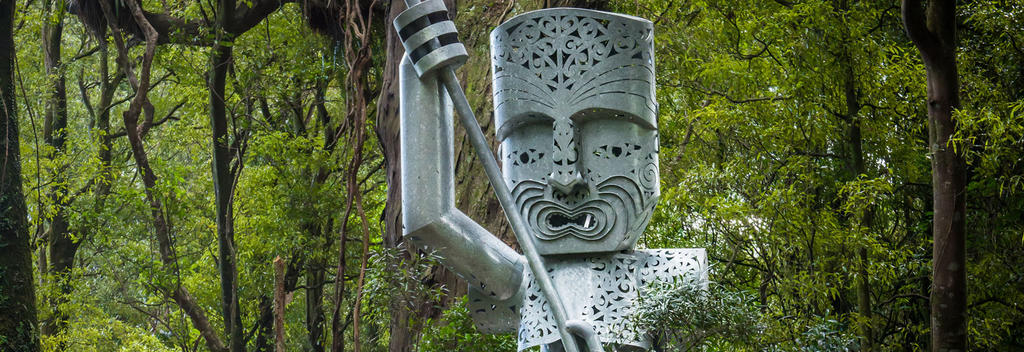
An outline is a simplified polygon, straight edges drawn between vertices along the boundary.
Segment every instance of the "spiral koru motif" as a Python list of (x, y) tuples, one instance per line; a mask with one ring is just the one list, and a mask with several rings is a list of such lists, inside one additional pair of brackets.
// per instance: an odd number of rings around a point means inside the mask
[(659, 188), (659, 168), (655, 162), (648, 162), (637, 171), (639, 184), (644, 188), (646, 192), (656, 192)]

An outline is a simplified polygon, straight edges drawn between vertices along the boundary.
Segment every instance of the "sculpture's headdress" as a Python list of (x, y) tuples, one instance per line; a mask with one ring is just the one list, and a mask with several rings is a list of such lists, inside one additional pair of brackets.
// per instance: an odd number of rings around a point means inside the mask
[(651, 22), (641, 18), (592, 10), (568, 9), (550, 9), (530, 12), (513, 18), (497, 27), (491, 34), (494, 87), (494, 101), (499, 136), (503, 136), (520, 118), (535, 114), (551, 116), (570, 116), (587, 109), (604, 109), (620, 112), (642, 124), (655, 128), (657, 107), (655, 98), (652, 32), (653, 26)]

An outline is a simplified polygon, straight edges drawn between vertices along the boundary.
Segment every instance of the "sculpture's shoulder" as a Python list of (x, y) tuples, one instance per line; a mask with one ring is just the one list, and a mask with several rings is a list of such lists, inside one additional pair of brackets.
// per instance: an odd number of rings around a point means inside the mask
[[(706, 285), (707, 279), (706, 251), (702, 248), (685, 248), (681, 249), (664, 249), (642, 250), (548, 259), (547, 264), (549, 275), (563, 301), (568, 319), (586, 321), (592, 324), (602, 342), (647, 347), (647, 341), (627, 329), (635, 301), (647, 285), (655, 281), (685, 280), (698, 285)], [(555, 342), (560, 337), (546, 300), (529, 269), (525, 269), (523, 285), (518, 293), (509, 299), (501, 301), (493, 300), (474, 290), (469, 291), (469, 310), (478, 329), (485, 333), (518, 333), (520, 349)]]
[(656, 280), (669, 281), (678, 279), (691, 280), (705, 284), (707, 283), (707, 256), (704, 248), (675, 248), (671, 249), (658, 249), (638, 250), (634, 252), (642, 259), (640, 278), (640, 283), (643, 287)]

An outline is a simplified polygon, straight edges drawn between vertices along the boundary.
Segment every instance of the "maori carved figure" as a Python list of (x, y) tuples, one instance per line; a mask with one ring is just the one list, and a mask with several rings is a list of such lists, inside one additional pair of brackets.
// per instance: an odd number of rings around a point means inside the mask
[[(511, 200), (505, 210), (525, 222), (527, 235), (518, 234), (521, 243), (529, 240), (544, 265), (534, 267), (528, 252), (521, 256), (454, 207), (454, 185), (452, 175), (452, 103), (437, 71), (441, 67), (465, 61), (465, 49), (458, 43), (440, 0), (431, 0), (412, 7), (396, 19), (396, 25), (408, 51), (401, 73), (401, 100), (403, 217), (406, 237), (415, 244), (438, 252), (446, 265), (469, 283), (470, 312), (479, 330), (491, 333), (518, 333), (519, 350), (540, 345), (544, 351), (562, 351), (564, 336), (560, 329), (571, 325), (574, 341), (592, 351), (613, 345), (619, 350), (644, 350), (650, 348), (649, 336), (628, 329), (633, 304), (649, 281), (683, 279), (702, 286), (706, 281), (706, 262), (704, 249), (634, 249), (647, 225), (659, 198), (657, 108), (655, 96), (652, 23), (640, 18), (592, 10), (550, 9), (522, 14), (500, 25), (491, 33), (494, 106), (503, 186)], [(548, 281), (537, 279), (534, 268), (545, 268)], [(433, 36), (440, 40), (430, 43), (422, 38)]]
[[(652, 24), (646, 20), (620, 15), (572, 9), (555, 9), (528, 13), (506, 22), (492, 32), (492, 60), (494, 76), (494, 99), (498, 138), (506, 158), (504, 173), (520, 211), (541, 241), (537, 250), (543, 255), (618, 251), (632, 248), (649, 219), (658, 198), (656, 109), (652, 49)], [(522, 158), (524, 153), (533, 153), (538, 162), (518, 165), (512, 157)]]

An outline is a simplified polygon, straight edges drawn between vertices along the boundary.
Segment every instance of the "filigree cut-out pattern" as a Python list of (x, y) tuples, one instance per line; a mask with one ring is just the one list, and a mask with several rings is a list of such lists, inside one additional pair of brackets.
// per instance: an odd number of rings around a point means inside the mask
[[(706, 256), (703, 248), (687, 249), (667, 249), (647, 250), (584, 258), (568, 261), (556, 261), (549, 264), (549, 276), (565, 296), (572, 296), (574, 292), (589, 292), (587, 296), (563, 301), (575, 305), (567, 308), (571, 319), (583, 320), (592, 324), (602, 343), (616, 343), (648, 348), (649, 341), (628, 328), (633, 312), (633, 305), (645, 286), (654, 280), (685, 280), (693, 284), (703, 286), (706, 282)], [(560, 337), (548, 304), (530, 272), (526, 270), (524, 278), (529, 283), (517, 299), (521, 299), (518, 329), (518, 350), (556, 342)], [(573, 270), (577, 273), (587, 273), (582, 275), (559, 276), (553, 273)], [(474, 317), (489, 312), (485, 309), (474, 313)], [(499, 307), (510, 305), (505, 303), (493, 305)], [(493, 310), (494, 314), (502, 314), (502, 311)], [(485, 300), (477, 304), (487, 304)]]
[(606, 159), (610, 159), (630, 156), (639, 151), (643, 148), (640, 145), (626, 142), (621, 144), (604, 145), (600, 146), (595, 150), (593, 151), (594, 155)]
[(623, 57), (641, 60), (649, 59), (640, 41), (650, 37), (641, 28), (629, 25), (627, 22), (570, 15), (561, 16), (544, 16), (525, 21), (509, 29), (509, 37), (520, 38), (531, 44), (529, 48), (510, 43), (511, 50), (504, 52), (501, 58), (507, 63), (517, 65), (535, 72), (537, 77), (545, 81), (548, 89), (552, 92), (561, 89), (573, 90), (575, 84), (580, 83), (578, 79), (610, 58)]
[[(603, 106), (599, 99), (611, 104), (608, 108), (623, 107), (623, 111), (653, 122), (656, 110), (653, 88), (652, 36), (650, 23), (629, 17), (591, 12), (586, 15), (570, 11), (550, 11), (543, 15), (526, 15), (518, 17), (501, 26), (492, 33), (492, 40), (495, 87), (495, 109), (502, 110), (505, 103), (521, 101), (532, 107), (514, 108), (510, 117), (531, 112), (554, 116), (568, 116), (587, 107)], [(638, 101), (624, 104), (607, 100), (609, 96), (627, 100), (634, 99)], [(630, 111), (636, 108), (643, 111)]]
[(522, 151), (516, 150), (512, 151), (506, 155), (507, 162), (512, 164), (514, 166), (523, 166), (533, 164), (535, 164), (543, 159), (546, 153), (538, 152), (535, 148), (531, 148)]
[(556, 180), (561, 179), (570, 179), (577, 176), (577, 171), (575, 165), (578, 160), (578, 142), (576, 138), (578, 133), (575, 124), (570, 119), (560, 118), (556, 118), (553, 122), (553, 147), (552, 152), (553, 170), (550, 177)]
[[(517, 206), (539, 241), (538, 252), (543, 255), (607, 252), (631, 249), (648, 222), (658, 197), (656, 146), (650, 140), (651, 133), (657, 130), (654, 78), (652, 23), (644, 19), (604, 12), (573, 9), (551, 9), (520, 15), (502, 24), (492, 32), (492, 54), (496, 131), (505, 149), (506, 177)], [(536, 122), (551, 123), (551, 148), (538, 138), (527, 138), (519, 128), (536, 127)], [(535, 162), (529, 155), (515, 154), (529, 148), (544, 149), (545, 163)]]

